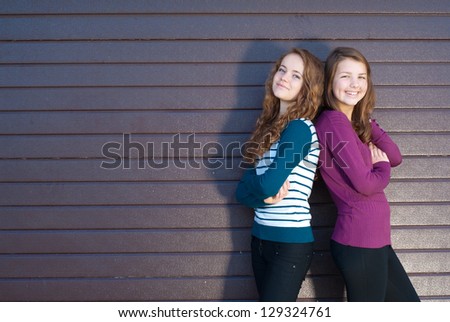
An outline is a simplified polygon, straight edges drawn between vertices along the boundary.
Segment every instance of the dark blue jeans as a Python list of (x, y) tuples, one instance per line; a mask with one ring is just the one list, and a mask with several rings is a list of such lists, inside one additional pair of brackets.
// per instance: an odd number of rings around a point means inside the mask
[(311, 264), (313, 252), (313, 243), (283, 243), (261, 240), (253, 236), (251, 244), (252, 254), (252, 265), (260, 301), (269, 302), (277, 302), (279, 301), (288, 302), (296, 301), (302, 283)]
[(343, 245), (332, 240), (331, 243), (331, 252), (334, 260), (342, 274), (346, 285), (348, 301), (359, 302), (381, 302), (385, 301), (396, 302), (411, 302), (420, 300), (407, 274), (391, 246), (387, 246), (375, 249), (355, 247)]

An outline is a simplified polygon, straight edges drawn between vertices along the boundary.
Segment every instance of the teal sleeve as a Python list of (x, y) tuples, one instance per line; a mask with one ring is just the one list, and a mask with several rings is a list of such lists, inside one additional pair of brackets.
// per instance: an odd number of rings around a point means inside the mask
[(255, 208), (262, 207), (267, 205), (264, 201), (252, 194), (252, 192), (248, 190), (247, 186), (245, 185), (245, 181), (250, 179), (251, 177), (256, 176), (256, 170), (253, 168), (249, 169), (246, 169), (243, 176), (238, 185), (235, 196), (237, 201), (251, 208)]
[(311, 145), (312, 136), (310, 128), (303, 120), (293, 120), (288, 125), (281, 135), (278, 146), (277, 153), (272, 163), (264, 174), (249, 176), (244, 182), (248, 191), (251, 191), (253, 196), (258, 199), (263, 200), (269, 197), (276, 195), (281, 187), (292, 171), (309, 152)]

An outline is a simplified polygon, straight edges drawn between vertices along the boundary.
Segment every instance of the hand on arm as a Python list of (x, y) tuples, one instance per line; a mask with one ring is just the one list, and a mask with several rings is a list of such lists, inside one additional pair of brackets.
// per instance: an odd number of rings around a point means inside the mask
[(275, 195), (264, 199), (264, 202), (267, 204), (275, 204), (279, 202), (286, 197), (289, 191), (290, 184), (289, 180), (286, 180), (283, 185), (280, 189), (278, 193)]
[(364, 195), (370, 195), (381, 191), (388, 185), (390, 176), (390, 166), (387, 162), (379, 162), (383, 160), (389, 161), (383, 151), (378, 149), (373, 149), (372, 156), (372, 160), (373, 166), (366, 164), (360, 151), (360, 142), (350, 123), (344, 114), (337, 112), (329, 115), (326, 125), (326, 130), (327, 134), (325, 137), (328, 153), (331, 153), (334, 160), (333, 166), (338, 166), (343, 173), (349, 180), (356, 191)]
[(307, 154), (310, 148), (312, 135), (309, 126), (303, 121), (299, 120), (295, 120), (290, 122), (282, 134), (279, 141), (277, 153), (272, 163), (263, 174), (254, 176), (245, 182), (249, 191), (263, 200), (277, 195), (285, 182), (292, 171)]
[(369, 148), (371, 152), (372, 162), (372, 164), (374, 164), (378, 162), (389, 162), (389, 159), (385, 152), (384, 152), (375, 145), (373, 143), (369, 143)]

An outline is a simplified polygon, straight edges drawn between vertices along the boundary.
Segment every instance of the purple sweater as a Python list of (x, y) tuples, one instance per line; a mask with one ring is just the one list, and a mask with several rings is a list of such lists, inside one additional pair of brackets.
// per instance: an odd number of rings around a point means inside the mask
[(401, 154), (397, 146), (392, 140), (379, 126), (375, 120), (371, 120), (372, 130), (372, 137), (371, 142), (386, 153), (391, 162), (378, 162), (372, 165), (370, 149), (367, 144), (362, 143), (343, 112), (327, 110), (321, 114), (316, 124), (316, 128), (321, 148), (319, 162), (320, 172), (338, 211), (337, 221), (332, 235), (332, 239), (342, 244), (358, 247), (371, 248), (379, 248), (391, 244), (390, 229), (390, 208), (383, 190), (389, 184), (391, 166), (394, 167), (400, 164), (402, 160)]

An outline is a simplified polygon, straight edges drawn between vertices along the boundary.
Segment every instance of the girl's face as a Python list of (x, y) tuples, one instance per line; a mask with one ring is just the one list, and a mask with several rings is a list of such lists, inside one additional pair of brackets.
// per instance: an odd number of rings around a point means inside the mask
[(368, 78), (367, 71), (365, 64), (350, 58), (347, 58), (338, 63), (338, 64), (332, 85), (333, 94), (337, 100), (338, 107), (341, 111), (351, 109), (365, 96), (368, 87), (367, 76)]
[(304, 64), (302, 59), (299, 55), (295, 53), (291, 53), (284, 57), (278, 69), (273, 78), (273, 82), (272, 89), (275, 96), (280, 99), (280, 103), (281, 107), (286, 107), (288, 104), (296, 99), (300, 91), (303, 84), (303, 78)]

